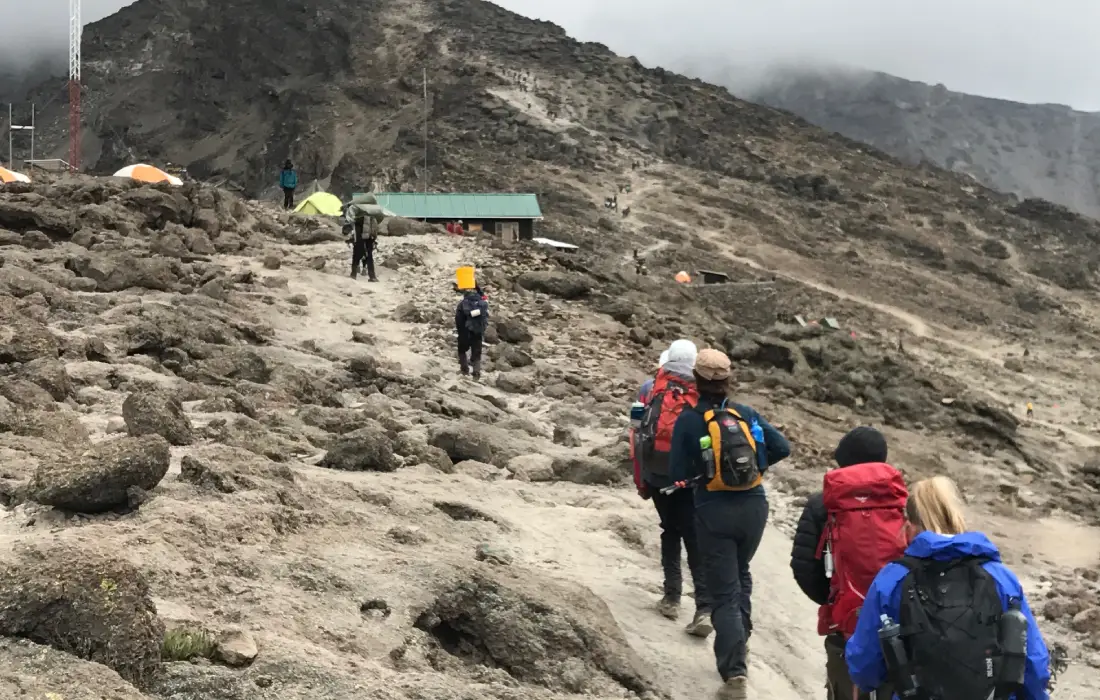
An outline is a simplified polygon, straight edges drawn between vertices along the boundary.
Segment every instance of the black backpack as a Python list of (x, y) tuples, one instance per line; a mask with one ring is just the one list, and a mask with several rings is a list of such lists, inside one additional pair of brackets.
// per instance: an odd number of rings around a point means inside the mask
[(465, 327), (468, 332), (475, 335), (483, 335), (487, 329), (488, 325), (488, 306), (487, 302), (476, 295), (466, 295), (462, 301), (462, 308), (465, 318)]
[(999, 622), (1004, 610), (996, 582), (983, 567), (989, 558), (970, 557), (949, 561), (905, 557), (898, 562), (910, 571), (903, 581), (899, 623), (905, 647), (924, 697), (933, 700), (984, 700), (997, 695), (1002, 655), (999, 640)]

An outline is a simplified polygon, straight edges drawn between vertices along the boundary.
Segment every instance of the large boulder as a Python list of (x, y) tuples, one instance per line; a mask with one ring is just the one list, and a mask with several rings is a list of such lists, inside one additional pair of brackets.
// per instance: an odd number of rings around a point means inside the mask
[(295, 487), (296, 476), (292, 468), (284, 464), (279, 464), (245, 449), (226, 445), (212, 444), (194, 449), (193, 454), (182, 457), (179, 481), (191, 484), (200, 490), (208, 492), (227, 493), (263, 489), (285, 492)]
[(529, 330), (522, 322), (515, 318), (510, 317), (496, 321), (496, 326), (499, 339), (505, 343), (519, 344), (531, 342), (533, 337)]
[(19, 314), (13, 314), (0, 320), (0, 363), (24, 363), (40, 358), (48, 358), (55, 359), (59, 356), (60, 346), (57, 339), (44, 324), (30, 319)]
[(529, 435), (508, 428), (503, 424), (499, 425), (487, 424), (467, 419), (435, 426), (429, 430), (429, 444), (444, 450), (454, 463), (470, 460), (486, 463), (501, 468), (506, 468), (510, 460), (514, 457), (535, 452), (539, 449)]
[(16, 687), (22, 698), (55, 700), (149, 700), (146, 696), (108, 667), (81, 659), (46, 646), (24, 640), (0, 638), (0, 691), (9, 689), (14, 694)]
[(383, 427), (376, 422), (368, 420), (363, 427), (341, 436), (337, 439), (321, 461), (320, 466), (347, 471), (394, 471), (398, 465), (393, 449), (393, 443)]
[(180, 446), (189, 445), (194, 442), (193, 428), (190, 420), (184, 411), (182, 403), (178, 397), (168, 391), (160, 390), (140, 390), (130, 394), (123, 403), (122, 412), (129, 435), (135, 437), (150, 435), (160, 435), (172, 445)]
[(480, 432), (478, 425), (468, 421), (463, 421), (456, 424), (450, 424), (438, 427), (430, 432), (429, 444), (445, 451), (452, 461), (456, 463), (469, 460), (491, 463), (493, 459), (494, 454), (491, 440)]
[(46, 391), (56, 401), (63, 401), (74, 395), (75, 389), (71, 378), (66, 371), (64, 363), (49, 357), (43, 357), (24, 364), (19, 371), (21, 376)]
[(537, 388), (537, 381), (535, 376), (524, 372), (516, 371), (511, 371), (507, 372), (502, 372), (496, 377), (495, 384), (497, 388), (508, 393), (523, 394), (532, 394), (536, 392)]
[(519, 286), (530, 291), (540, 292), (567, 300), (578, 299), (586, 296), (592, 291), (593, 285), (592, 279), (580, 273), (552, 271), (532, 271), (520, 275), (516, 281)]
[[(108, 667), (130, 682), (141, 685), (150, 681), (158, 666), (164, 630), (143, 576), (128, 562), (94, 553), (87, 548), (58, 547), (44, 550), (32, 550), (0, 565), (0, 636), (24, 638)], [(102, 694), (107, 688), (95, 687)]]
[(398, 433), (394, 441), (394, 448), (395, 452), (408, 460), (414, 460), (418, 463), (426, 464), (448, 474), (453, 471), (453, 461), (445, 451), (439, 448), (428, 444), (425, 436), (415, 430), (408, 430)]
[(66, 263), (66, 267), (77, 275), (95, 280), (98, 292), (108, 292), (119, 291), (135, 287), (161, 291), (172, 291), (178, 284), (178, 278), (171, 261), (167, 258), (158, 256), (148, 256), (138, 257), (128, 252), (123, 252), (110, 255), (96, 254), (75, 256)]
[(606, 605), (592, 591), (577, 585), (554, 582), (544, 576), (496, 571), (460, 575), (416, 621), (415, 625), (436, 639), (442, 652), (472, 665), (499, 668), (521, 682), (548, 688), (553, 691), (607, 697), (662, 693), (631, 648)]
[(32, 499), (39, 503), (72, 511), (88, 513), (100, 512), (127, 505), (134, 489), (149, 491), (156, 487), (167, 473), (170, 462), (170, 449), (166, 440), (158, 435), (136, 438), (121, 438), (95, 444), (78, 457), (46, 461), (41, 464), (31, 481), (28, 491)]
[(507, 468), (517, 480), (533, 482), (547, 482), (555, 480), (554, 459), (548, 455), (540, 454), (531, 454), (515, 457), (508, 462)]
[(606, 460), (598, 457), (568, 457), (554, 460), (553, 467), (554, 474), (556, 479), (584, 485), (609, 484), (614, 484), (624, 480), (624, 473)]

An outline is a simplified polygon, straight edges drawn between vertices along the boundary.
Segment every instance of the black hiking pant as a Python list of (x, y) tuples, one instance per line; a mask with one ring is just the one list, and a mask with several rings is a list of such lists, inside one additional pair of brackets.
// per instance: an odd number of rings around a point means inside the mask
[(368, 273), (368, 278), (372, 281), (376, 279), (373, 251), (374, 252), (375, 239), (371, 238), (364, 238), (361, 236), (363, 226), (361, 222), (356, 222), (356, 234), (353, 240), (352, 265), (352, 276), (355, 277), (359, 274), (360, 265), (365, 261)]
[(709, 612), (711, 608), (695, 531), (695, 517), (694, 496), (691, 489), (679, 489), (667, 495), (661, 493), (659, 489), (649, 486), (649, 490), (660, 520), (661, 534), (661, 560), (664, 576), (664, 596), (679, 599), (682, 595), (681, 542), (686, 552), (688, 565), (694, 587), (696, 612)]
[(718, 670), (723, 680), (747, 675), (746, 644), (752, 631), (751, 610), (752, 581), (750, 563), (762, 539), (769, 512), (768, 501), (762, 496), (724, 495), (698, 505), (696, 509), (696, 529), (706, 577), (706, 587), (712, 604), (711, 621), (716, 633), (714, 648)]
[(294, 201), (295, 188), (283, 187), (284, 197), (284, 203), (283, 205), (285, 209), (290, 209), (295, 206)]
[[(857, 697), (855, 687), (850, 677), (845, 657), (846, 641), (841, 633), (834, 633), (825, 637), (826, 664), (827, 680), (826, 684), (828, 700), (872, 700), (871, 692), (860, 692)], [(891, 700), (893, 693), (891, 686), (883, 685), (876, 690), (875, 700)]]
[(479, 377), (481, 373), (483, 341), (483, 334), (459, 333), (458, 340), (458, 355), (461, 373), (468, 374), (472, 370), (475, 377)]

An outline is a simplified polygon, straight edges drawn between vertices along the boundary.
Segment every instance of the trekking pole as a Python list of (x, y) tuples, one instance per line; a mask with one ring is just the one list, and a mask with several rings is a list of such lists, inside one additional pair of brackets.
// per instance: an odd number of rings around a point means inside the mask
[(678, 481), (667, 487), (660, 489), (660, 492), (665, 495), (669, 495), (679, 490), (695, 486), (697, 484), (704, 478), (700, 476), (684, 481)]

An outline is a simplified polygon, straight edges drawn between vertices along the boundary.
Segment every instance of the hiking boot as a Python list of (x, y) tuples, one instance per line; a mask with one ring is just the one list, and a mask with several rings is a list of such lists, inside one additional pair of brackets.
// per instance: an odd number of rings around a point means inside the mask
[(748, 689), (747, 678), (744, 676), (737, 676), (726, 681), (724, 685), (718, 692), (716, 696), (716, 700), (748, 700)]
[(656, 604), (656, 609), (659, 614), (668, 619), (673, 620), (677, 620), (679, 616), (680, 606), (680, 598), (676, 596), (666, 595)]
[(480, 381), (481, 377), (481, 373), (479, 371), (475, 371), (472, 375), (472, 379), (476, 382), (476, 381)]
[(358, 276), (358, 271), (353, 266), (350, 276), (352, 279), (356, 279)]
[(689, 623), (685, 629), (686, 633), (692, 636), (703, 638), (707, 638), (714, 630), (713, 626), (710, 620), (710, 614), (706, 611), (697, 611), (691, 623)]

